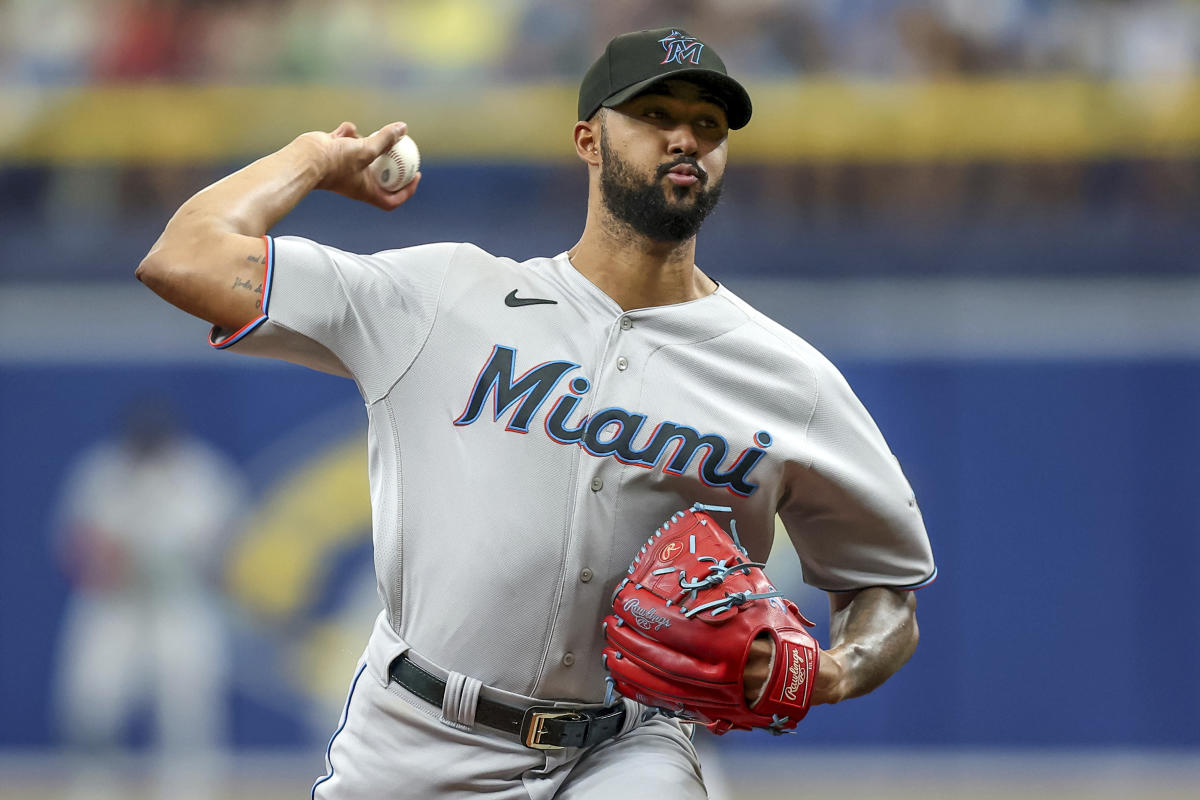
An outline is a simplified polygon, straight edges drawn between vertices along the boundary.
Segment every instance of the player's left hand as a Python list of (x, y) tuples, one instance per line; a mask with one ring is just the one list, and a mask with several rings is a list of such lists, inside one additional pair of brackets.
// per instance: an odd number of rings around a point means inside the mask
[[(810, 705), (833, 704), (845, 699), (843, 687), (846, 669), (843, 655), (836, 648), (831, 650), (822, 650), (819, 659), (819, 667), (814, 682)], [(743, 680), (744, 695), (748, 703), (753, 704), (761, 694), (771, 674), (771, 668), (775, 647), (769, 639), (758, 639), (752, 643), (746, 664)]]

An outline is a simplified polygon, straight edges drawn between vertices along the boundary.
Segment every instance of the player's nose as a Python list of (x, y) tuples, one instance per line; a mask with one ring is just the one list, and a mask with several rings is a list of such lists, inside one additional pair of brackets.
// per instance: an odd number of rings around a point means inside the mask
[(672, 155), (680, 155), (695, 156), (699, 151), (698, 138), (689, 123), (681, 123), (668, 130), (668, 152)]

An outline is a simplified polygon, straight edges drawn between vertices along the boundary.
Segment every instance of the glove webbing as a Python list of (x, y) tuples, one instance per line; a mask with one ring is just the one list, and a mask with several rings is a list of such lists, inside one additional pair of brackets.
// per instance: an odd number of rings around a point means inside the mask
[[(728, 575), (737, 571), (748, 573), (751, 568), (765, 568), (765, 563), (748, 561), (728, 566), (725, 562), (709, 556), (701, 556), (697, 561), (711, 561), (710, 574), (702, 579), (689, 580), (681, 568), (678, 582), (683, 591), (673, 599), (666, 600), (667, 607), (679, 601), (690, 591), (690, 600), (696, 600), (698, 590), (716, 587), (722, 583)], [(680, 605), (681, 611), (689, 618), (702, 611), (711, 609), (710, 616), (715, 616), (754, 600), (782, 597), (781, 591), (763, 593), (739, 592), (727, 593), (725, 598), (706, 603), (693, 609)], [(696, 502), (690, 511), (713, 511), (732, 513), (731, 507), (709, 505)], [(741, 543), (736, 530), (736, 520), (730, 520), (730, 533), (735, 545), (743, 554), (748, 555), (748, 551)], [(676, 513), (656, 531), (652, 538), (660, 538), (663, 532), (669, 529), (671, 524), (684, 516), (682, 511)], [(656, 576), (673, 572), (679, 568), (666, 567), (651, 573)], [(626, 577), (614, 590), (612, 597), (614, 601), (621, 588), (630, 583)], [(690, 536), (690, 552), (695, 552), (695, 535)], [(649, 542), (640, 549), (639, 555), (645, 555)], [(634, 567), (632, 563), (626, 572), (632, 574)], [(708, 524), (701, 518), (701, 524)], [(636, 588), (640, 589), (641, 585), (637, 583)]]

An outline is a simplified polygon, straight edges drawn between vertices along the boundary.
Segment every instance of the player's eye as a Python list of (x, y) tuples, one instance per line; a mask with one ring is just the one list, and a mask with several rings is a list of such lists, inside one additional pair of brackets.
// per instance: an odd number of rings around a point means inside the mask
[(721, 120), (716, 117), (705, 116), (696, 120), (694, 124), (697, 131), (707, 138), (720, 138), (727, 134), (727, 127)]

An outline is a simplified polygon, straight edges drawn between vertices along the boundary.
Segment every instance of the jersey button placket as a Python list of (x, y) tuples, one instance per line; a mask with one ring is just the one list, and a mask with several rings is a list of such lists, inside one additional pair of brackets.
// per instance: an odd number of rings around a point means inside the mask
[[(633, 325), (633, 320), (628, 316), (621, 316), (619, 326), (620, 331), (626, 332), (632, 329)], [(629, 363), (628, 359), (624, 356), (619, 356), (616, 361), (616, 367), (618, 371), (623, 371), (627, 370)]]
[[(573, 580), (564, 588), (562, 612), (548, 645), (559, 653), (557, 664), (565, 676), (556, 678), (551, 672), (538, 691), (574, 692), (572, 681), (578, 678), (565, 678), (566, 673), (576, 674), (575, 665), (589, 672), (593, 667), (588, 659), (592, 654), (591, 629), (571, 617), (570, 608), (595, 607), (604, 591), (604, 581), (599, 580), (595, 568), (583, 566), (603, 561), (610, 545), (607, 539), (579, 536), (573, 540), (568, 555)], [(626, 335), (637, 327), (629, 316), (623, 315), (610, 323), (605, 346), (596, 363), (595, 373), (586, 376), (592, 381), (584, 397), (587, 408), (581, 403), (576, 412), (579, 416), (592, 415), (609, 408), (628, 409), (634, 414), (640, 383), (637, 373), (639, 363), (638, 350), (638, 342)], [(583, 496), (573, 514), (581, 530), (610, 530), (613, 523), (615, 493), (619, 490), (622, 465), (611, 456), (593, 453), (586, 441), (580, 443), (581, 460), (578, 488)], [(619, 431), (611, 426), (598, 437), (601, 446)]]

